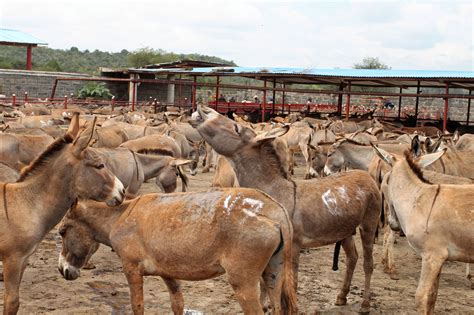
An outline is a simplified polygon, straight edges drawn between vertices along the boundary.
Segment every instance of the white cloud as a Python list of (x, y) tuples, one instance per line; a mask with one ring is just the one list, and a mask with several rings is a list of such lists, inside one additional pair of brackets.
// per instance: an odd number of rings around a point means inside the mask
[(218, 56), (246, 66), (266, 66), (348, 68), (366, 56), (378, 56), (380, 60), (394, 68), (413, 69), (431, 69), (474, 70), (473, 57), (473, 5), (471, 1), (265, 1), (186, 1), (118, 0), (65, 2), (57, 0), (6, 0), (0, 6), (0, 27), (20, 29), (46, 41), (54, 48), (67, 48), (75, 46), (81, 49), (119, 51), (124, 48), (130, 50), (145, 47), (159, 48), (180, 53), (198, 53)]

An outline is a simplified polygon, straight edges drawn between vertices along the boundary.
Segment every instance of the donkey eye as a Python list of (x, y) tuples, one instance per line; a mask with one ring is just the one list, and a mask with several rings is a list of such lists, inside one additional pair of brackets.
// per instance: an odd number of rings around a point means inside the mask
[(103, 163), (95, 166), (97, 169), (101, 169), (105, 167), (105, 166)]
[(66, 231), (65, 229), (61, 229), (58, 231), (60, 236), (63, 237), (65, 235)]

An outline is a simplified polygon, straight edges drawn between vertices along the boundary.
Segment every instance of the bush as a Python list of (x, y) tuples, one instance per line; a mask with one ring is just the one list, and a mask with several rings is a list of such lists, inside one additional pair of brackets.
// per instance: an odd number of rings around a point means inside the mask
[(106, 87), (104, 83), (97, 83), (93, 82), (85, 85), (78, 93), (78, 98), (82, 99), (87, 98), (109, 99), (113, 96), (110, 92), (110, 90)]

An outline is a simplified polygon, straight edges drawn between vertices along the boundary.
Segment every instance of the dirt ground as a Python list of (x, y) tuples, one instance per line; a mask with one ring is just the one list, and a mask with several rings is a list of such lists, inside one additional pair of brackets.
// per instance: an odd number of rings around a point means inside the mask
[[(81, 271), (81, 277), (74, 281), (65, 281), (57, 270), (57, 260), (59, 252), (59, 237), (54, 229), (41, 244), (38, 250), (31, 258), (21, 285), (21, 299), (20, 314), (131, 314), (128, 287), (118, 257), (109, 248), (102, 246), (92, 259), (97, 269)], [(299, 307), (302, 314), (356, 314), (361, 301), (364, 278), (360, 243), (357, 239), (359, 259), (348, 298), (348, 305), (341, 307), (333, 305), (341, 283), (344, 270), (344, 255), (341, 254), (340, 270), (336, 272), (331, 270), (333, 246), (304, 250), (302, 254), (299, 278), (298, 299)], [(395, 255), (399, 269), (400, 280), (392, 280), (382, 272), (382, 267), (380, 263), (381, 239), (375, 246), (375, 260), (376, 264), (372, 280), (372, 314), (414, 314), (414, 296), (421, 266), (421, 260), (408, 245), (405, 238), (399, 238), (395, 248)], [(203, 312), (207, 314), (236, 314), (241, 313), (239, 305), (233, 298), (233, 292), (224, 275), (211, 280), (196, 282), (182, 282), (186, 308)], [(436, 314), (474, 314), (474, 290), (469, 289), (469, 283), (465, 276), (465, 264), (447, 262), (442, 271), (436, 309)], [(145, 281), (145, 311), (149, 314), (171, 314), (167, 289), (159, 277), (147, 277)], [(199, 174), (195, 177), (190, 177), (190, 190), (201, 190), (209, 188), (212, 174)], [(141, 192), (153, 192), (157, 190), (153, 183), (146, 183)], [(303, 168), (297, 167), (297, 178), (301, 178)], [(0, 281), (0, 295), (4, 295), (4, 284)]]

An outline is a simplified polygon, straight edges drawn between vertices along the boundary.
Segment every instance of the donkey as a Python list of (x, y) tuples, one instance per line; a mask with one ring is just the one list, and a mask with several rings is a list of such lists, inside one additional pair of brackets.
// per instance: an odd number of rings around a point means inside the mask
[(342, 287), (336, 299), (336, 305), (343, 305), (347, 303), (347, 296), (358, 255), (353, 238), (353, 234), (358, 226), (361, 234), (364, 256), (365, 287), (361, 310), (365, 312), (370, 310), (370, 282), (373, 269), (373, 245), (380, 214), (381, 196), (376, 184), (367, 172), (357, 170), (321, 179), (293, 181), (289, 179), (289, 174), (273, 145), (274, 139), (287, 131), (287, 127), (274, 129), (267, 133), (257, 136), (251, 129), (241, 126), (210, 108), (199, 105), (194, 118), (190, 122), (201, 134), (206, 141), (220, 154), (225, 156), (231, 161), (241, 187), (249, 187), (261, 189), (283, 204), (289, 213), (294, 227), (293, 260), (294, 274), (297, 275), (301, 247), (317, 247), (334, 243), (341, 240), (347, 256), (346, 263), (347, 267)]
[(65, 136), (56, 140), (28, 166), (23, 169), (17, 182), (13, 183), (1, 183), (0, 204), (2, 208), (0, 212), (0, 258), (3, 262), (3, 269), (5, 286), (4, 305), (4, 314), (16, 314), (19, 307), (19, 287), (29, 256), (33, 254), (42, 239), (61, 219), (72, 205), (79, 198), (87, 198), (99, 201), (107, 201), (107, 205), (116, 205), (122, 203), (124, 196), (123, 184), (104, 166), (103, 160), (88, 147), (93, 129), (89, 129), (81, 136), (77, 136), (79, 128), (78, 121), (78, 115), (75, 115)]
[[(112, 247), (120, 257), (130, 290), (133, 314), (144, 314), (143, 285), (143, 276), (157, 275), (162, 277), (168, 288), (174, 314), (183, 314), (184, 301), (178, 279), (194, 281), (208, 279), (227, 273), (229, 282), (235, 291), (235, 295), (245, 314), (263, 314), (259, 298), (258, 283), (263, 274), (264, 283), (269, 291), (275, 314), (285, 313), (296, 314), (296, 292), (294, 288), (291, 261), (292, 227), (285, 209), (264, 193), (249, 188), (228, 188), (203, 192), (143, 195), (114, 208), (109, 208), (100, 203), (92, 202), (81, 202), (69, 212), (59, 229), (62, 240), (62, 249), (58, 263), (59, 272), (68, 280), (75, 280), (79, 275), (80, 268), (98, 242)], [(281, 307), (280, 300), (285, 304)]]
[[(371, 146), (359, 143), (349, 139), (343, 139), (331, 145), (333, 146), (328, 151), (326, 163), (324, 167), (324, 172), (326, 176), (337, 172), (346, 167), (354, 169), (368, 170), (369, 164), (375, 154)], [(409, 148), (409, 144), (397, 143), (380, 143), (379, 145), (390, 152), (401, 153)]]
[[(445, 261), (459, 261), (469, 263), (474, 263), (474, 230), (469, 222), (474, 222), (474, 184), (462, 185), (432, 184), (426, 180), (418, 166), (424, 167), (439, 159), (443, 151), (425, 155), (419, 158), (418, 165), (413, 161), (409, 152), (405, 152), (404, 157), (397, 157), (379, 148), (375, 148), (376, 152), (382, 160), (392, 167), (391, 172), (386, 175), (382, 187), (384, 193), (388, 196), (389, 206), (396, 216), (397, 222), (405, 233), (410, 246), (422, 257), (422, 267), (415, 300), (418, 311), (424, 314), (433, 314), (438, 290), (441, 268)], [(395, 225), (394, 216), (392, 216), (391, 225)]]

